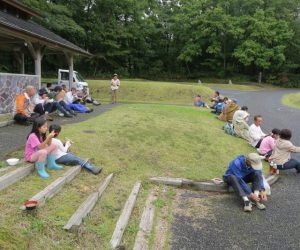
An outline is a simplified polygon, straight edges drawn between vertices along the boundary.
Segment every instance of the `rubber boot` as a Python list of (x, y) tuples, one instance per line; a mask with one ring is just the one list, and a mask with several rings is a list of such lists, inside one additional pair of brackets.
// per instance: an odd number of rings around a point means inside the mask
[(95, 175), (99, 175), (97, 174), (101, 173), (102, 169), (101, 167), (97, 168), (94, 167), (89, 163), (88, 162), (86, 163), (82, 166), (91, 172)]
[(45, 163), (43, 162), (36, 162), (35, 165), (36, 166), (38, 175), (43, 178), (48, 178), (49, 176), (50, 175), (46, 172), (45, 167)]
[(56, 170), (63, 169), (63, 167), (59, 165), (56, 164), (55, 160), (55, 156), (53, 155), (48, 155), (47, 158), (47, 165), (48, 169), (54, 169)]

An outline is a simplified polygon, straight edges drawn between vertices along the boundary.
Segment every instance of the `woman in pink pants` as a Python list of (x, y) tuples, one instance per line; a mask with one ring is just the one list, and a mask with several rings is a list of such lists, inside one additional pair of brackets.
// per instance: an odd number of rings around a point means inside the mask
[(47, 122), (43, 117), (36, 119), (33, 125), (32, 130), (28, 136), (25, 149), (25, 157), (26, 161), (34, 163), (37, 169), (39, 176), (43, 178), (48, 178), (49, 176), (45, 169), (46, 160), (48, 169), (62, 169), (63, 167), (56, 164), (55, 160), (55, 156), (54, 154), (57, 149), (57, 146), (51, 143), (53, 137), (54, 137), (55, 133), (54, 131), (47, 136), (46, 137), (46, 133), (48, 128)]

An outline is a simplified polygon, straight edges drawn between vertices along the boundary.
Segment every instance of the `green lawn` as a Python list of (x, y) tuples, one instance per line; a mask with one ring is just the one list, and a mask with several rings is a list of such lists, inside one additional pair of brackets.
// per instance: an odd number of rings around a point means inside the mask
[[(188, 83), (183, 84), (179, 83), (169, 82), (162, 82), (139, 80), (121, 80), (121, 86), (119, 90), (118, 97), (118, 101), (125, 103), (152, 103), (175, 104), (193, 104), (193, 97), (198, 94), (202, 95), (206, 100), (213, 95), (213, 91), (211, 89), (204, 86), (199, 86)], [(88, 82), (92, 96), (97, 99), (101, 101), (111, 101), (110, 88), (110, 80), (89, 80)]]
[[(245, 141), (226, 135), (222, 129), (223, 123), (219, 121), (208, 110), (191, 107), (164, 105), (131, 104), (120, 106), (102, 115), (78, 124), (67, 125), (63, 127), (62, 138), (69, 137), (75, 142), (72, 151), (83, 157), (92, 158), (94, 164), (104, 166), (104, 172), (99, 176), (94, 176), (84, 171), (43, 207), (36, 216), (25, 215), (17, 209), (22, 203), (58, 177), (63, 171), (51, 171), (51, 178), (47, 180), (42, 180), (34, 174), (1, 192), (0, 201), (0, 249), (41, 249), (46, 247), (50, 249), (109, 249), (109, 241), (123, 206), (135, 182), (141, 179), (143, 187), (124, 237), (123, 243), (127, 249), (132, 249), (144, 203), (149, 189), (153, 185), (148, 182), (148, 178), (152, 176), (167, 176), (182, 177), (194, 179), (209, 179), (221, 176), (230, 160), (237, 155), (249, 153), (252, 149)], [(78, 234), (63, 232), (62, 227), (78, 206), (95, 188), (103, 178), (112, 172), (116, 173), (113, 181), (100, 201), (81, 227)], [(160, 208), (171, 203), (174, 192), (170, 191), (165, 199), (156, 204)]]
[(294, 93), (286, 95), (282, 98), (282, 100), (283, 104), (284, 104), (291, 107), (300, 109), (300, 92), (296, 93)]

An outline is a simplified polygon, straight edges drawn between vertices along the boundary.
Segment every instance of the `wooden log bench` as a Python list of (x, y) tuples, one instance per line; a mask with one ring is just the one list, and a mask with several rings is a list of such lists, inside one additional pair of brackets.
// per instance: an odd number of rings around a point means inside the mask
[(70, 218), (63, 228), (66, 230), (73, 230), (78, 228), (81, 224), (84, 218), (92, 211), (98, 200), (102, 195), (106, 189), (110, 182), (113, 177), (113, 174), (110, 174), (99, 187), (96, 191), (89, 195), (87, 199), (83, 202), (73, 215)]
[(130, 195), (126, 202), (122, 212), (117, 223), (113, 234), (110, 243), (113, 249), (115, 249), (120, 245), (122, 238), (124, 232), (128, 223), (130, 217), (136, 201), (141, 185), (141, 182), (137, 182), (134, 186)]
[[(75, 178), (76, 175), (80, 173), (81, 169), (82, 169), (81, 166), (76, 166), (71, 168), (66, 172), (65, 172), (63, 176), (60, 177), (53, 182), (44, 189), (37, 194), (28, 200), (33, 200), (37, 201), (37, 207), (43, 206), (46, 200), (51, 198), (59, 192), (66, 183), (68, 183)], [(26, 208), (23, 204), (20, 208), (21, 210), (25, 210)]]

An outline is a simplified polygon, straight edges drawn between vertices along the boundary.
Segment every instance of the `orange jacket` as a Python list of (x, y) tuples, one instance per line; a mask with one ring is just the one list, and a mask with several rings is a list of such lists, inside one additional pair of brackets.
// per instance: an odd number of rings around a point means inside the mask
[(26, 110), (28, 109), (30, 104), (30, 100), (24, 95), (26, 94), (20, 94), (16, 96), (16, 111), (18, 114), (29, 115), (31, 114)]

